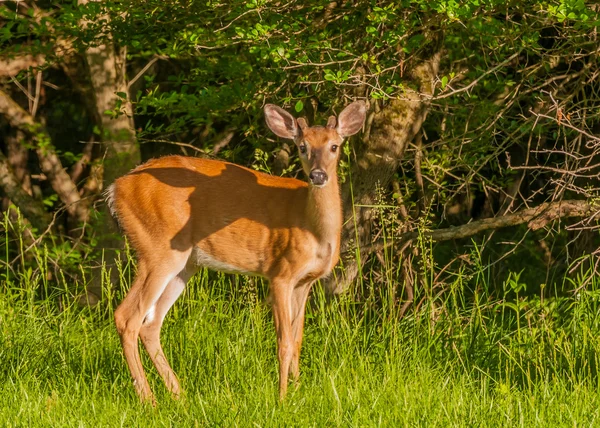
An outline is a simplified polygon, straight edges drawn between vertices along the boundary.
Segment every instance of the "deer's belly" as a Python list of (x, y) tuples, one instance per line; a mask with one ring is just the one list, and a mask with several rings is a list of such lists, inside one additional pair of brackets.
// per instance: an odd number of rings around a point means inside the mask
[(232, 259), (226, 260), (228, 259), (218, 258), (200, 248), (196, 247), (195, 246), (190, 257), (190, 264), (197, 268), (201, 268), (204, 267), (227, 273), (251, 275), (261, 275), (248, 266), (245, 266), (237, 261)]

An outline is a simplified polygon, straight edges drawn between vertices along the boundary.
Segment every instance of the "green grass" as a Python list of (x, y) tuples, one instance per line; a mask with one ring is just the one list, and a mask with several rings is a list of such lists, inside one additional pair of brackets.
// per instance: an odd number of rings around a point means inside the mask
[(470, 306), (431, 318), (432, 305), (398, 321), (390, 307), (387, 311), (367, 301), (359, 304), (344, 300), (326, 304), (321, 292), (315, 294), (308, 315), (300, 385), (282, 402), (277, 401), (277, 367), (274, 331), (269, 309), (255, 300), (253, 290), (238, 291), (227, 276), (199, 275), (167, 319), (162, 342), (186, 393), (181, 401), (172, 401), (146, 357), (145, 363), (159, 406), (140, 405), (131, 384), (111, 316), (112, 308), (81, 309), (67, 299), (68, 293), (56, 290), (43, 300), (34, 297), (35, 282), (32, 278), (28, 288), (18, 288), (18, 282), (7, 282), (0, 299), (0, 376), (0, 425), (5, 426), (476, 426), (598, 426), (600, 399), (596, 368), (599, 344), (594, 295), (570, 302), (567, 315), (562, 314), (562, 327), (538, 318), (536, 326), (516, 328), (509, 319), (513, 311), (502, 313), (501, 306)]
[(584, 272), (568, 286), (573, 290), (585, 280), (590, 280), (576, 297), (544, 290), (544, 294), (523, 296), (525, 286), (514, 272), (505, 279), (501, 294), (489, 282), (489, 269), (482, 265), (468, 275), (460, 273), (441, 291), (426, 288), (417, 290), (418, 305), (400, 320), (392, 298), (397, 279), (393, 267), (387, 270), (385, 283), (367, 283), (359, 302), (348, 296), (329, 303), (318, 286), (308, 308), (299, 385), (292, 386), (284, 402), (277, 399), (277, 367), (275, 334), (269, 309), (263, 302), (267, 287), (259, 281), (205, 272), (195, 278), (167, 317), (162, 336), (163, 346), (185, 392), (181, 401), (172, 400), (144, 352), (143, 359), (158, 406), (142, 405), (136, 397), (112, 319), (113, 311), (132, 279), (130, 259), (122, 271), (120, 284), (106, 289), (110, 297), (96, 308), (78, 307), (74, 298), (84, 285), (54, 270), (46, 249), (37, 249), (24, 266), (7, 266), (0, 276), (0, 426), (140, 426), (357, 426), (498, 427), (600, 426), (600, 382), (598, 376), (600, 341), (600, 296), (598, 279)]

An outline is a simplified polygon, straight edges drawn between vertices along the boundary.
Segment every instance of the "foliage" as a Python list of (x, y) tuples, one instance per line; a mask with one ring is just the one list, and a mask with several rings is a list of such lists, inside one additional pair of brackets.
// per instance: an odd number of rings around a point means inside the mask
[[(597, 5), (577, 0), (528, 1), (467, 0), (344, 1), (274, 2), (259, 0), (223, 2), (159, 1), (141, 2), (38, 3), (8, 2), (0, 4), (0, 49), (4, 59), (28, 53), (47, 57), (42, 69), (47, 86), (39, 113), (66, 168), (82, 158), (79, 142), (103, 137), (80, 95), (61, 68), (71, 53), (79, 54), (91, 46), (114, 43), (126, 57), (130, 94), (120, 92), (114, 109), (104, 113), (114, 116), (122, 115), (128, 97), (133, 101), (135, 124), (144, 159), (169, 152), (210, 154), (230, 131), (235, 135), (217, 155), (262, 170), (301, 174), (293, 154), (290, 164), (278, 169), (273, 167), (276, 145), (264, 127), (261, 106), (266, 102), (277, 102), (314, 121), (340, 110), (350, 98), (363, 97), (371, 101), (372, 111), (380, 111), (416, 88), (414, 79), (420, 54), (441, 48), (442, 62), (433, 97), (422, 100), (431, 109), (422, 130), (422, 146), (410, 145), (395, 176), (397, 187), (381, 189), (380, 205), (387, 211), (376, 223), (376, 235), (392, 241), (403, 231), (463, 224), (473, 219), (498, 215), (545, 201), (576, 197), (597, 200), (598, 114)], [(528, 292), (533, 295), (542, 282), (569, 288), (558, 271), (595, 248), (575, 243), (565, 249), (576, 233), (593, 240), (598, 235), (584, 230), (596, 223), (580, 225), (583, 232), (529, 233), (524, 228), (498, 233), (496, 241), (484, 236), (475, 240), (488, 262), (514, 251), (511, 262), (537, 261), (524, 275), (537, 276)], [(76, 260), (83, 260), (96, 240), (87, 229), (79, 240), (49, 238), (48, 252), (56, 254), (56, 265), (79, 276)], [(434, 248), (437, 263), (450, 263), (460, 271), (474, 246), (469, 242)], [(33, 178), (41, 199), (53, 213), (63, 208), (47, 182)], [(12, 80), (1, 83), (23, 106), (28, 102)], [(494, 287), (500, 289), (508, 264), (490, 273)], [(32, 70), (24, 70), (13, 79), (25, 87), (32, 85)], [(356, 147), (346, 147), (345, 169), (356, 161)], [(41, 177), (39, 169), (30, 162), (31, 177)], [(494, 244), (499, 241), (520, 243), (511, 247)], [(101, 164), (103, 155), (96, 150), (93, 157)], [(11, 132), (5, 124), (0, 124), (2, 135)], [(447, 279), (438, 277), (439, 284), (447, 284)], [(417, 169), (417, 153), (423, 155)], [(522, 254), (535, 255), (525, 261)]]

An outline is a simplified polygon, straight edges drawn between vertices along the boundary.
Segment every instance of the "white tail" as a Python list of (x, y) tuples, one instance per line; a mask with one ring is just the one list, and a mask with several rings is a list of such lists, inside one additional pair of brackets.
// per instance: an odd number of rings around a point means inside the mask
[(342, 218), (340, 193), (336, 171), (343, 138), (357, 133), (362, 127), (367, 112), (364, 102), (353, 102), (336, 118), (331, 116), (326, 127), (310, 127), (303, 118), (296, 119), (278, 106), (266, 105), (264, 109), (268, 126), (279, 137), (293, 140), (298, 147), (303, 167), (310, 184), (294, 179), (269, 176), (231, 163), (204, 159), (173, 156), (152, 160), (115, 181), (107, 192), (112, 211), (137, 254), (138, 272), (131, 289), (115, 312), (115, 320), (125, 355), (138, 395), (144, 400), (154, 400), (140, 360), (138, 341), (140, 337), (155, 366), (171, 392), (177, 396), (180, 392), (179, 383), (165, 356), (160, 343), (160, 331), (165, 315), (182, 292), (188, 279), (203, 267), (224, 271), (262, 276), (269, 280), (278, 347), (280, 397), (286, 394), (289, 372), (297, 380), (299, 373), (299, 356), (303, 332), (305, 305), (312, 284), (318, 279), (328, 275), (338, 260)]

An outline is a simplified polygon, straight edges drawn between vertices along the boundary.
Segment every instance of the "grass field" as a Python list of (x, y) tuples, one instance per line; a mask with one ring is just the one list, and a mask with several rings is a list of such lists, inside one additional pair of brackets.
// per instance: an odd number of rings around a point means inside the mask
[[(284, 403), (277, 400), (277, 368), (275, 335), (270, 312), (263, 300), (266, 285), (241, 278), (205, 272), (195, 278), (167, 318), (163, 333), (163, 345), (186, 393), (179, 402), (171, 399), (147, 357), (144, 361), (159, 406), (141, 405), (134, 393), (112, 318), (113, 304), (103, 304), (93, 309), (78, 307), (71, 296), (82, 286), (66, 280), (46, 284), (45, 260), (39, 255), (39, 268), (20, 275), (7, 268), (0, 278), (0, 426), (122, 426), (126, 427), (165, 426), (499, 426), (600, 426), (600, 386), (598, 378), (600, 295), (597, 291), (582, 291), (575, 297), (542, 296), (525, 299), (518, 298), (518, 274), (506, 278), (507, 294), (499, 297), (487, 292), (485, 272), (465, 283), (459, 274), (443, 296), (433, 297), (399, 320), (396, 305), (390, 303), (384, 286), (376, 288), (358, 303), (346, 297), (329, 303), (317, 287), (308, 310), (299, 386), (293, 387)], [(119, 301), (132, 275), (127, 270), (111, 301)], [(598, 284), (594, 277), (586, 290), (597, 290)]]

